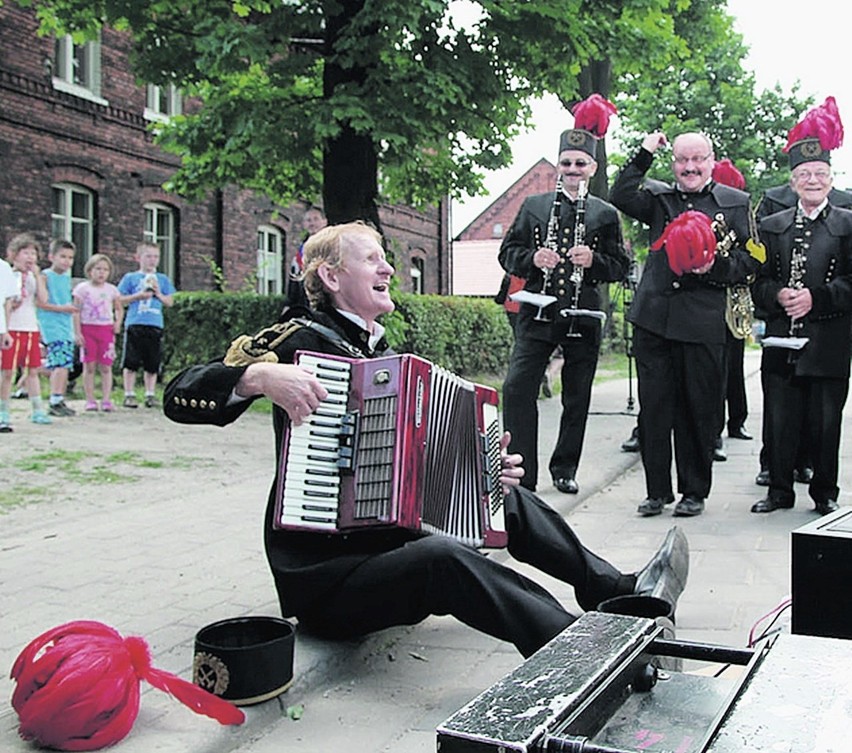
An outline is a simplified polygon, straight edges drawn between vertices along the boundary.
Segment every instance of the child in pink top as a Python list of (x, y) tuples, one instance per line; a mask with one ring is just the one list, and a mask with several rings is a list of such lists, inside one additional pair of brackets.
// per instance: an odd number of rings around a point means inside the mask
[(98, 405), (94, 398), (96, 366), (101, 373), (102, 398), (100, 409), (106, 412), (114, 411), (111, 394), (113, 384), (112, 365), (115, 358), (115, 335), (121, 331), (123, 316), (123, 307), (120, 294), (116, 286), (107, 281), (113, 273), (112, 261), (105, 254), (94, 254), (83, 267), (88, 280), (77, 285), (73, 291), (73, 298), (78, 310), (74, 316), (75, 334), (78, 340), (82, 337), (81, 362), (83, 366), (83, 381), (87, 411), (98, 411)]

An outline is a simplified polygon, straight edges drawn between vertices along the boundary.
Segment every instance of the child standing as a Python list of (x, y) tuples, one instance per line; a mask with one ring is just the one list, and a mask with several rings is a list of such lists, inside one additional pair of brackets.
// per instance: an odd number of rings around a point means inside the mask
[(73, 243), (67, 240), (55, 239), (50, 244), (48, 256), (52, 266), (44, 271), (48, 302), (38, 304), (38, 318), (47, 353), (46, 367), (49, 372), (50, 393), (48, 413), (52, 416), (70, 416), (75, 414), (74, 410), (67, 406), (64, 399), (66, 392), (69, 371), (74, 365), (75, 338), (73, 320), (73, 315), (76, 311), (72, 297), (71, 270), (76, 249)]
[(98, 411), (98, 403), (94, 400), (95, 372), (97, 366), (101, 375), (102, 397), (100, 409), (106, 412), (114, 411), (111, 395), (113, 381), (112, 366), (115, 356), (115, 335), (120, 332), (123, 316), (123, 307), (118, 289), (108, 281), (113, 272), (112, 262), (106, 255), (98, 253), (90, 258), (83, 269), (88, 279), (73, 288), (73, 298), (78, 311), (74, 316), (75, 336), (83, 342), (81, 356), (83, 367), (83, 382), (86, 399), (85, 410)]
[(14, 236), (7, 247), (6, 254), (11, 265), (17, 288), (16, 294), (5, 301), (5, 314), (12, 345), (2, 351), (0, 359), (0, 432), (11, 432), (9, 399), (15, 370), (19, 367), (25, 369), (27, 390), (32, 407), (31, 421), (37, 424), (51, 424), (51, 419), (44, 410), (40, 394), (39, 371), (41, 365), (40, 334), (36, 311), (36, 301), (45, 302), (47, 297), (44, 279), (38, 267), (38, 256), (42, 246), (30, 232)]
[(136, 257), (139, 267), (137, 271), (125, 274), (117, 286), (123, 297), (122, 302), (129, 305), (126, 320), (123, 350), (123, 364), (124, 407), (136, 409), (135, 384), (137, 370), (142, 368), (145, 393), (145, 406), (151, 408), (156, 406), (155, 390), (161, 362), (162, 338), (164, 325), (163, 308), (173, 306), (175, 287), (167, 275), (156, 271), (161, 257), (158, 245), (145, 242), (137, 246)]

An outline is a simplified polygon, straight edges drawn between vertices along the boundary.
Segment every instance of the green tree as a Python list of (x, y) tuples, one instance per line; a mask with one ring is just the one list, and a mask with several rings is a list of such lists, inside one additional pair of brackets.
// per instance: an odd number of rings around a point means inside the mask
[[(448, 0), (164, 0), (39, 0), (36, 6), (45, 32), (95, 33), (102, 23), (130, 32), (134, 43), (134, 68), (141, 81), (177, 85), (204, 104), (161, 128), (160, 144), (183, 158), (171, 187), (190, 197), (230, 183), (262, 191), (281, 203), (320, 193), (332, 222), (361, 218), (378, 223), (378, 199), (424, 205), (448, 194), (455, 197), (481, 191), (483, 172), (511, 163), (510, 141), (528, 123), (530, 99), (549, 90), (577, 100), (579, 73), (605, 49), (618, 47), (627, 55), (649, 49), (665, 58), (673, 44), (667, 0), (586, 1), (582, 0), (481, 0), (472, 6), (479, 16), (463, 20), (449, 11), (462, 4)], [(17, 0), (21, 5), (34, 5), (34, 0)]]

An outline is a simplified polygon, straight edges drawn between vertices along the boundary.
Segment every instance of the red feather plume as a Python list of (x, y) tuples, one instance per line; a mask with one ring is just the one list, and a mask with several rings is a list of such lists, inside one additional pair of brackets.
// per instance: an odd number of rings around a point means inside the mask
[(710, 217), (696, 210), (689, 210), (682, 213), (669, 222), (661, 235), (651, 247), (651, 251), (659, 251), (664, 245), (670, 268), (678, 277), (701, 267), (714, 260), (717, 241)]
[(241, 724), (245, 719), (243, 712), (230, 703), (179, 677), (152, 667), (147, 643), (140, 637), (124, 638), (112, 628), (94, 621), (75, 621), (61, 625), (38, 636), (21, 651), (12, 668), (11, 677), (16, 683), (11, 703), (19, 718), (19, 733), (24, 740), (32, 740), (43, 746), (69, 751), (90, 751), (114, 744), (128, 734), (138, 714), (140, 699), (140, 679), (170, 694), (193, 710), (225, 724)]
[(822, 150), (830, 151), (841, 146), (843, 142), (844, 131), (835, 99), (832, 95), (825, 99), (823, 104), (811, 109), (788, 133), (788, 142), (782, 151), (787, 152), (793, 144), (804, 139), (813, 138), (818, 139)]
[(574, 122), (574, 128), (588, 131), (601, 139), (606, 133), (611, 116), (617, 112), (616, 106), (596, 92), (580, 102), (573, 108)]
[(736, 167), (730, 159), (726, 158), (716, 162), (712, 172), (712, 177), (715, 182), (742, 190), (744, 189), (746, 184), (744, 176)]

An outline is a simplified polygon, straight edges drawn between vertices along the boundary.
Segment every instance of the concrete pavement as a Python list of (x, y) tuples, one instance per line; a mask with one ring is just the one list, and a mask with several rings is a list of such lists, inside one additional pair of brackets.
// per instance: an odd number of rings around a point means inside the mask
[[(137, 414), (81, 416), (47, 427), (34, 427), (19, 418), (15, 434), (2, 437), (3, 466), (39, 447), (102, 448), (107, 428), (132, 420), (138, 431), (118, 433), (107, 440), (116, 451), (126, 444), (142, 458), (160, 458), (167, 466), (138, 484), (88, 487), (88, 495), (64, 496), (59, 488), (51, 500), (11, 509), (0, 517), (0, 696), (9, 699), (12, 688), (7, 672), (20, 649), (41, 631), (75, 618), (105, 621), (126, 635), (143, 635), (151, 646), (154, 666), (189, 678), (195, 631), (214, 620), (246, 614), (278, 614), (275, 594), (262, 552), (261, 519), (273, 462), (269, 418), (250, 414), (228, 429), (179, 426), (141, 409)], [(325, 753), (335, 751), (424, 753), (435, 751), (435, 726), (522, 661), (512, 646), (479, 634), (449, 618), (430, 618), (420, 625), (389, 630), (358, 641), (333, 644), (298, 635), (294, 686), (278, 699), (246, 709), (247, 724), (227, 729), (190, 711), (160, 692), (146, 687), (137, 723), (118, 749), (123, 753), (296, 752)], [(627, 572), (642, 566), (673, 522), (684, 527), (692, 554), (690, 580), (677, 608), (678, 637), (744, 647), (752, 625), (790, 593), (790, 532), (816, 517), (803, 486), (795, 509), (757, 517), (748, 511), (763, 490), (754, 485), (760, 441), (726, 440), (729, 460), (715, 466), (713, 490), (704, 515), (693, 519), (639, 518), (634, 509), (645, 493), (639, 457), (619, 450), (636, 419), (625, 410), (630, 389), (625, 379), (596, 384), (576, 498), (556, 493), (545, 476), (539, 483), (540, 494), (566, 516), (585, 544)], [(759, 352), (748, 351), (746, 368), (751, 414), (747, 427), (757, 436), (760, 428)], [(17, 753), (32, 749), (16, 737), (17, 719), (8, 702), (0, 706), (0, 750)], [(540, 465), (546, 474), (548, 437), (554, 437), (560, 409), (556, 398), (540, 403), (542, 417)], [(577, 612), (571, 588), (515, 563)], [(841, 504), (848, 505), (852, 478), (847, 427), (842, 453)], [(511, 564), (505, 551), (490, 555)]]

